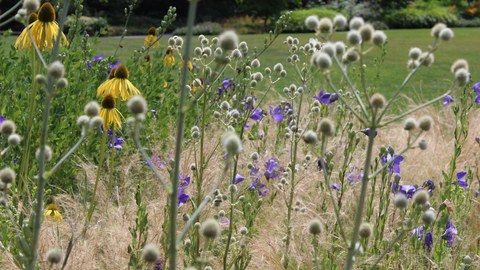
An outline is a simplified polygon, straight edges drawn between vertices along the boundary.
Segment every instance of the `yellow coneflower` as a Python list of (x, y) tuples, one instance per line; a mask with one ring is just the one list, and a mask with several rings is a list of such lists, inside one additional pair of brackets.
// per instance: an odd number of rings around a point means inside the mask
[[(187, 62), (187, 66), (190, 72), (191, 70), (192, 72), (193, 66), (193, 64), (191, 60), (188, 60)], [(182, 61), (182, 63), (181, 67), (183, 68), (184, 61)]]
[(114, 71), (110, 73), (108, 80), (100, 85), (97, 90), (97, 96), (104, 96), (108, 94), (112, 95), (115, 98), (121, 97), (122, 100), (128, 100), (131, 96), (140, 94), (140, 92), (128, 79), (129, 73), (127, 68), (124, 64), (120, 64)]
[(34, 12), (30, 14), (28, 19), (28, 23), (29, 25), (38, 20), (38, 16), (37, 13)]
[(118, 130), (122, 128), (122, 124), (121, 120), (122, 116), (119, 111), (115, 107), (115, 98), (110, 94), (108, 94), (103, 97), (102, 103), (102, 107), (100, 113), (100, 117), (102, 117), (103, 121), (104, 129), (108, 129), (112, 124), (114, 131), (118, 126)]
[(61, 214), (60, 213), (58, 206), (54, 204), (49, 204), (46, 209), (45, 212), (45, 216), (47, 220), (49, 220), (59, 222), (63, 219)]
[(175, 63), (175, 58), (173, 54), (173, 50), (170, 48), (169, 47), (166, 51), (166, 54), (164, 58), (164, 66), (173, 66)]
[(151, 46), (153, 47), (157, 47), (158, 45), (158, 39), (156, 35), (155, 36), (156, 28), (154, 27), (150, 27), (148, 30), (147, 35), (145, 38), (144, 45), (147, 47)]
[[(14, 45), (16, 49), (25, 48), (32, 48), (32, 42), (30, 37), (28, 33), (29, 28), (37, 47), (41, 50), (45, 48), (52, 48), (54, 41), (57, 37), (59, 29), (57, 22), (55, 21), (56, 17), (54, 8), (49, 2), (45, 2), (40, 8), (38, 12), (38, 16), (36, 20), (29, 24), (22, 32), (17, 39)], [(66, 37), (62, 32), (62, 44), (67, 45), (69, 44)], [(30, 17), (29, 20), (30, 23)]]

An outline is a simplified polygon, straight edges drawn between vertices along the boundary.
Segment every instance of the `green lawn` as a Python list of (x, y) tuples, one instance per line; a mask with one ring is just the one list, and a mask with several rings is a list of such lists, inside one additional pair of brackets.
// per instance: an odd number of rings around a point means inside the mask
[[(431, 67), (420, 70), (405, 92), (414, 99), (419, 97), (428, 98), (444, 92), (450, 86), (453, 76), (450, 72), (450, 66), (457, 58), (465, 58), (470, 64), (470, 71), (475, 82), (480, 80), (480, 67), (477, 63), (480, 52), (480, 45), (479, 28), (454, 28), (455, 36), (451, 41), (441, 43), (439, 48), (435, 54), (435, 64)], [(417, 29), (413, 30), (391, 30), (385, 31), (388, 37), (387, 54), (382, 65), (377, 68), (372, 61), (382, 53), (378, 48), (372, 51), (366, 64), (371, 79), (379, 72), (380, 77), (379, 81), (370, 81), (368, 85), (376, 85), (378, 91), (388, 96), (403, 80), (408, 72), (406, 68), (408, 49), (415, 46), (425, 51), (434, 40), (430, 35), (430, 29)], [(286, 47), (283, 42), (288, 35), (299, 38), (302, 45), (310, 38), (315, 36), (313, 34), (282, 34), (261, 58), (262, 67), (271, 66), (278, 62), (286, 63), (286, 58), (288, 54)], [(124, 63), (135, 50), (140, 48), (143, 44), (143, 37), (127, 37), (122, 41), (122, 45), (117, 54)], [(108, 56), (113, 54), (119, 42), (119, 38), (113, 37), (103, 37), (98, 39), (98, 43), (94, 45), (97, 53), (103, 53)], [(263, 48), (265, 35), (243, 35), (239, 38), (248, 43), (250, 50), (256, 47), (260, 49)], [(164, 50), (168, 39), (164, 37), (160, 42), (161, 46), (153, 50)], [(343, 40), (346, 35), (346, 31), (334, 35), (334, 40)], [(293, 72), (293, 68), (285, 63), (284, 65), (288, 72)], [(292, 82), (284, 82), (285, 85)], [(195, 37), (196, 46), (198, 41)]]

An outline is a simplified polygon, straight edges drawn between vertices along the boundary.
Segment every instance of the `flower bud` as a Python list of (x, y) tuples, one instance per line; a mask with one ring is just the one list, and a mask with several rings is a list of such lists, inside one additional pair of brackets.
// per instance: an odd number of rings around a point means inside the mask
[(313, 235), (317, 235), (321, 233), (323, 229), (323, 227), (319, 219), (313, 219), (309, 224), (309, 228), (308, 226), (309, 232)]
[(60, 78), (56, 83), (56, 87), (60, 89), (64, 89), (64, 88), (68, 87), (68, 80), (65, 78)]
[(54, 61), (48, 68), (48, 74), (54, 78), (57, 79), (64, 77), (65, 72), (65, 68), (63, 64), (59, 61)]
[(330, 34), (332, 31), (333, 26), (332, 21), (328, 18), (321, 18), (319, 22), (319, 29), (320, 33), (325, 34)]
[(260, 67), (260, 61), (257, 59), (255, 59), (251, 61), (251, 65), (253, 68), (257, 68)]
[(424, 211), (421, 216), (422, 220), (423, 221), (425, 225), (429, 225), (435, 221), (436, 215), (434, 211), (432, 210), (426, 210), (428, 211)]
[(11, 183), (15, 180), (16, 174), (11, 168), (7, 167), (0, 171), (0, 181), (6, 184), (10, 184)]
[(403, 194), (401, 193), (397, 193), (394, 198), (394, 203), (395, 207), (400, 208), (398, 209), (403, 209), (407, 207), (408, 205), (408, 201), (407, 197)]
[(419, 143), (419, 145), (418, 143), (420, 149), (422, 150), (426, 150), (428, 148), (428, 144), (426, 140), (422, 139)]
[(382, 31), (381, 31), (378, 30), (373, 33), (372, 41), (374, 45), (378, 46), (382, 46), (386, 43), (387, 39), (387, 38), (386, 34)]
[(319, 131), (327, 136), (329, 136), (333, 135), (334, 131), (335, 131), (334, 124), (331, 120), (327, 118), (323, 118), (320, 122), (319, 125)]
[(223, 144), (226, 152), (232, 155), (235, 155), (241, 152), (243, 148), (242, 143), (240, 139), (236, 133), (232, 132), (227, 132), (223, 137)]
[(350, 21), (349, 26), (351, 30), (356, 30), (360, 29), (361, 26), (363, 26), (364, 22), (363, 18), (359, 17), (353, 17)]
[(323, 52), (319, 51), (317, 51), (312, 55), (311, 60), (312, 65), (314, 65), (318, 67), (323, 70), (328, 69), (331, 67), (332, 63), (332, 61), (329, 55)]
[(374, 94), (373, 94), (370, 100), (371, 106), (374, 108), (382, 108), (384, 107), (386, 102), (386, 98), (381, 94), (380, 93), (376, 93)]
[[(423, 52), (420, 56), (418, 60), (422, 65), (427, 66), (431, 66), (434, 62), (435, 59), (433, 53), (427, 54), (429, 53), (427, 52)], [(427, 56), (428, 55), (428, 58)]]
[(135, 95), (129, 99), (127, 103), (127, 109), (132, 113), (136, 115), (145, 113), (147, 110), (147, 103), (145, 99), (141, 96), (139, 95)]
[(219, 235), (220, 231), (220, 227), (218, 223), (215, 219), (210, 218), (203, 222), (201, 226), (201, 232), (204, 237), (211, 239), (215, 238)]
[(372, 25), (367, 23), (367, 24), (362, 25), (359, 29), (360, 34), (361, 36), (361, 40), (365, 42), (367, 42), (371, 41), (373, 34), (375, 30)]
[(16, 134), (17, 133), (12, 133), (14, 134), (9, 135), (8, 140), (8, 144), (14, 146), (18, 145), (19, 144), (20, 144), (21, 139), (20, 135)]
[(445, 28), (439, 32), (439, 37), (444, 41), (449, 41), (452, 37), (453, 39), (454, 35), (453, 31), (449, 28)]
[[(90, 126), (93, 127), (100, 127), (103, 123), (103, 118), (99, 116), (96, 116), (90, 119)], [(79, 118), (78, 120), (77, 118), (77, 124), (78, 122)]]
[(54, 248), (56, 249), (50, 249), (47, 253), (46, 258), (47, 256), (47, 261), (51, 264), (57, 264), (61, 262), (63, 256), (61, 251), (62, 250)]
[(100, 107), (97, 101), (91, 101), (85, 105), (84, 110), (85, 114), (89, 117), (93, 117), (99, 115), (100, 111)]
[(345, 44), (343, 42), (339, 41), (334, 44), (336, 54), (339, 56), (343, 55), (345, 51)]
[(430, 130), (432, 126), (433, 120), (430, 116), (422, 116), (419, 120), (419, 127), (424, 131), (428, 131)]
[(469, 70), (469, 66), (467, 61), (464, 59), (458, 59), (452, 64), (451, 68), (451, 72), (455, 74), (457, 70), (462, 69)]
[(418, 47), (414, 47), (409, 50), (409, 58), (415, 60), (417, 60), (419, 58), (422, 53), (421, 49), (417, 48)]
[(11, 120), (5, 120), (4, 122), (0, 124), (0, 133), (8, 136), (16, 132), (16, 127), (15, 123)]
[(408, 131), (411, 131), (417, 128), (417, 122), (414, 118), (410, 117), (411, 118), (407, 118), (404, 122), (404, 129)]
[[(46, 161), (50, 161), (52, 157), (52, 149), (49, 147), (51, 146), (45, 145), (44, 157)], [(37, 159), (40, 159), (40, 147), (36, 150), (36, 154), (35, 155)]]
[(302, 137), (305, 142), (305, 143), (310, 144), (316, 144), (318, 140), (317, 133), (312, 130), (307, 130), (309, 131), (305, 131)]
[(460, 69), (458, 69), (455, 73), (455, 79), (460, 87), (462, 87), (466, 85), (470, 79), (470, 75), (468, 71), (466, 69), (462, 68)]
[(310, 15), (312, 16), (308, 16), (305, 20), (305, 25), (307, 28), (308, 29), (313, 30), (318, 29), (319, 25), (319, 20), (318, 16), (314, 15)]
[(362, 238), (366, 238), (370, 237), (373, 233), (373, 229), (371, 224), (366, 222), (364, 223), (362, 223), (359, 228), (359, 236)]
[(159, 257), (160, 256), (160, 252), (156, 246), (157, 245), (151, 244), (147, 244), (144, 248), (142, 254), (142, 260), (148, 263), (155, 263)]
[(347, 35), (347, 41), (352, 45), (357, 45), (361, 43), (362, 42), (362, 38), (360, 32), (356, 30), (350, 30)]
[(344, 29), (347, 23), (347, 21), (346, 17), (340, 14), (338, 14), (334, 17), (333, 22), (333, 24), (336, 29)]
[(446, 28), (448, 27), (443, 23), (438, 23), (432, 27), (431, 34), (433, 37), (438, 38), (441, 31), (445, 29)]
[(415, 193), (413, 197), (413, 202), (416, 204), (421, 205), (425, 204), (429, 200), (429, 196), (428, 191), (424, 190), (420, 190), (416, 192)]
[(239, 40), (238, 36), (235, 31), (229, 30), (224, 32), (218, 37), (219, 39), (219, 47), (220, 47), (225, 50), (233, 50), (237, 48), (238, 46)]

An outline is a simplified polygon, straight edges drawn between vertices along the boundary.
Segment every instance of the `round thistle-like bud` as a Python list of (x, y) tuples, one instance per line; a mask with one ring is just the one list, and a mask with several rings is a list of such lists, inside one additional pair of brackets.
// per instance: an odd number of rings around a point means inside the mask
[(183, 44), (183, 39), (181, 37), (175, 36), (174, 35), (175, 44), (177, 47), (181, 47)]
[(141, 114), (145, 113), (147, 110), (147, 103), (144, 97), (143, 97), (139, 95), (135, 95), (129, 99), (127, 103), (127, 108), (130, 112), (134, 114), (134, 115)]
[(370, 237), (373, 233), (373, 228), (371, 224), (367, 222), (363, 223), (362, 223), (359, 228), (359, 236), (362, 238), (366, 238)]
[(323, 70), (328, 69), (331, 67), (332, 63), (332, 61), (329, 55), (323, 52), (319, 51), (317, 51), (312, 55), (311, 60), (312, 65), (314, 65), (318, 67)]
[(346, 17), (340, 14), (338, 14), (334, 17), (333, 22), (333, 24), (336, 29), (344, 29), (347, 23), (347, 21)]
[[(52, 157), (52, 149), (49, 147), (51, 146), (45, 145), (44, 157), (46, 161), (50, 161)], [(36, 151), (35, 155), (37, 159), (40, 159), (40, 149), (39, 147)]]
[(228, 30), (224, 32), (218, 37), (219, 39), (219, 47), (220, 47), (225, 50), (233, 50), (237, 48), (238, 47), (239, 39), (239, 38), (235, 31), (229, 30)]
[(64, 89), (64, 88), (68, 87), (68, 80), (65, 78), (60, 78), (56, 83), (56, 87), (60, 89)]
[(317, 219), (313, 219), (309, 224), (308, 229), (310, 234), (315, 235), (317, 235), (321, 233), (323, 229), (323, 227), (321, 221)]
[(457, 73), (455, 72), (460, 69), (464, 69), (468, 71), (469, 70), (469, 66), (467, 61), (464, 59), (458, 59), (452, 64), (451, 68), (451, 72), (453, 73)]
[(240, 230), (240, 234), (244, 235), (248, 234), (248, 229), (245, 227), (241, 227)]
[(422, 116), (419, 120), (419, 127), (424, 131), (429, 131), (431, 128), (433, 123), (433, 119), (429, 116)]
[(47, 256), (47, 261), (51, 264), (57, 264), (61, 262), (62, 260), (63, 254), (62, 256), (62, 251), (59, 249), (53, 248), (55, 249), (50, 249), (47, 253), (46, 258)]
[(279, 73), (284, 70), (284, 68), (282, 64), (280, 63), (276, 63), (278, 64), (275, 64), (273, 68), (275, 72)]
[(236, 185), (232, 184), (229, 186), (229, 191), (232, 193), (236, 193), (238, 191), (238, 187)]
[(453, 31), (449, 28), (445, 28), (439, 32), (439, 37), (444, 41), (449, 41), (452, 37), (453, 39), (454, 35)]
[(463, 258), (463, 262), (467, 265), (470, 265), (472, 263), (472, 259), (469, 255), (465, 255)]
[(343, 58), (342, 60), (347, 62), (348, 63), (357, 61), (359, 59), (359, 55), (355, 48), (349, 48), (343, 56)]
[(415, 193), (413, 197), (413, 201), (415, 204), (422, 205), (428, 202), (429, 198), (429, 194), (428, 191), (424, 190), (420, 190), (416, 192)]
[(321, 51), (325, 53), (330, 57), (334, 57), (334, 56), (336, 53), (335, 47), (331, 42), (327, 42), (322, 46)]
[(446, 28), (448, 27), (443, 23), (438, 23), (432, 27), (431, 31), (431, 35), (436, 38), (438, 38), (441, 31), (445, 29)]
[(318, 138), (316, 132), (312, 130), (309, 130), (305, 131), (302, 137), (305, 143), (310, 144), (316, 144), (318, 140)]
[(31, 13), (31, 12), (35, 12), (39, 9), (40, 5), (40, 1), (38, 0), (25, 0), (23, 3), (23, 8), (24, 8)]
[(373, 34), (375, 30), (373, 26), (372, 25), (367, 23), (367, 24), (362, 25), (359, 29), (359, 30), (361, 37), (362, 41), (367, 42), (371, 41)]
[(235, 49), (232, 51), (232, 58), (237, 59), (242, 57), (242, 53), (239, 51), (241, 50)]
[(200, 47), (196, 47), (194, 50), (194, 55), (198, 57), (202, 55), (202, 49)]
[(333, 26), (332, 21), (328, 18), (321, 18), (319, 22), (319, 29), (320, 33), (325, 34), (330, 34), (332, 32)]
[(253, 68), (257, 68), (260, 67), (260, 61), (257, 59), (255, 59), (251, 61), (251, 65)]
[(329, 136), (333, 135), (335, 130), (333, 121), (327, 118), (323, 118), (320, 122), (319, 125), (319, 131), (327, 136)]
[(319, 27), (320, 22), (318, 16), (314, 15), (310, 15), (312, 16), (308, 16), (305, 20), (305, 26), (308, 28), (306, 29), (314, 30), (319, 28)]
[(422, 53), (421, 49), (416, 47), (414, 47), (409, 50), (409, 58), (415, 60), (417, 60), (420, 56)]
[(5, 120), (4, 122), (0, 124), (0, 133), (8, 136), (16, 132), (16, 127), (15, 123), (11, 120)]
[(364, 22), (363, 18), (359, 17), (352, 17), (350, 21), (349, 26), (351, 30), (356, 30), (360, 29), (361, 26), (363, 26)]
[(254, 72), (256, 73), (252, 74), (252, 77), (255, 81), (260, 82), (264, 79), (262, 78), (264, 78), (262, 73), (260, 72)]
[(468, 71), (466, 69), (462, 68), (460, 69), (458, 69), (455, 73), (455, 80), (457, 81), (458, 85), (462, 87), (466, 85), (470, 79), (470, 75)]
[(152, 263), (156, 262), (160, 255), (160, 251), (158, 249), (156, 245), (152, 244), (147, 244), (144, 248), (142, 254), (142, 260), (148, 263)]
[(372, 40), (373, 44), (377, 46), (382, 46), (386, 43), (387, 39), (387, 38), (386, 34), (382, 31), (381, 31), (378, 30), (373, 33)]
[[(422, 65), (427, 66), (427, 67), (432, 65), (433, 64), (435, 59), (433, 53), (427, 54), (429, 53), (427, 52), (423, 52), (420, 56), (418, 60)], [(428, 55), (428, 58), (427, 56)]]
[(223, 145), (225, 149), (225, 151), (231, 155), (235, 155), (241, 152), (243, 148), (242, 143), (240, 139), (236, 133), (232, 132), (229, 132), (223, 135)]
[(357, 45), (361, 43), (362, 41), (362, 37), (359, 31), (355, 30), (350, 30), (347, 34), (347, 41), (352, 45)]
[(100, 111), (100, 106), (97, 101), (92, 101), (88, 103), (87, 103), (84, 108), (84, 113), (85, 111), (86, 116), (90, 117), (94, 117), (98, 115), (99, 115)]
[(219, 235), (220, 231), (220, 227), (218, 223), (215, 219), (209, 218), (211, 219), (208, 219), (201, 224), (201, 232), (204, 237), (211, 239), (215, 238)]
[(186, 248), (189, 248), (190, 247), (192, 242), (191, 241), (191, 240), (187, 238), (186, 240), (185, 238), (184, 244)]
[(251, 154), (250, 158), (254, 161), (258, 160), (259, 158), (259, 154), (256, 152), (255, 152)]
[(54, 61), (48, 68), (48, 74), (54, 78), (57, 79), (64, 77), (65, 73), (65, 68), (63, 64), (59, 61)]
[(420, 62), (417, 60), (409, 59), (407, 63), (407, 68), (410, 70), (412, 70), (416, 68), (420, 65)]
[(0, 181), (1, 181), (6, 184), (8, 184), (12, 183), (15, 179), (16, 175), (15, 171), (8, 167), (6, 167), (0, 171)]
[(384, 107), (386, 103), (386, 99), (383, 94), (378, 93), (374, 93), (376, 94), (373, 94), (370, 100), (370, 103), (373, 108), (380, 108)]
[(394, 198), (394, 206), (398, 208), (403, 209), (407, 207), (408, 205), (408, 200), (406, 196), (402, 193), (397, 193)]
[[(90, 119), (90, 123), (89, 123), (91, 127), (100, 127), (103, 123), (103, 118), (99, 116), (96, 116)], [(77, 122), (78, 124), (78, 119)]]
[(223, 101), (220, 105), (220, 108), (223, 110), (228, 110), (230, 109), (230, 105), (227, 101)]
[(279, 73), (280, 77), (285, 78), (287, 74), (287, 71), (285, 70), (283, 70)]
[(428, 144), (426, 140), (422, 139), (419, 143), (418, 145), (421, 150), (426, 150), (428, 148)]
[(345, 51), (346, 50), (345, 45), (343, 42), (339, 41), (334, 44), (336, 54), (339, 56), (343, 55)]
[(423, 221), (425, 225), (429, 225), (433, 223), (436, 217), (436, 213), (432, 210), (429, 209), (429, 210), (424, 211), (421, 216), (422, 220)]
[(42, 74), (37, 74), (35, 77), (35, 82), (40, 85), (45, 85), (47, 84), (47, 80), (45, 76)]
[(14, 133), (10, 135), (9, 134), (8, 140), (8, 144), (14, 146), (19, 145), (21, 141), (21, 139), (20, 135), (19, 135), (15, 133)]
[(415, 118), (411, 117), (409, 118), (407, 118), (404, 122), (404, 129), (408, 131), (411, 131), (417, 128), (417, 120), (416, 122)]

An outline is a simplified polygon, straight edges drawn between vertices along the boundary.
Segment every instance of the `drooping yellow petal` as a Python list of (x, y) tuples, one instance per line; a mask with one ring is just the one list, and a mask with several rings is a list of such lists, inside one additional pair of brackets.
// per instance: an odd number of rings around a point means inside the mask
[(110, 127), (112, 124), (115, 131), (117, 129), (115, 128), (122, 129), (122, 125), (121, 118), (123, 118), (123, 117), (119, 111), (115, 108), (111, 109), (108, 109), (102, 108), (100, 112), (100, 117), (102, 117), (104, 127)]

